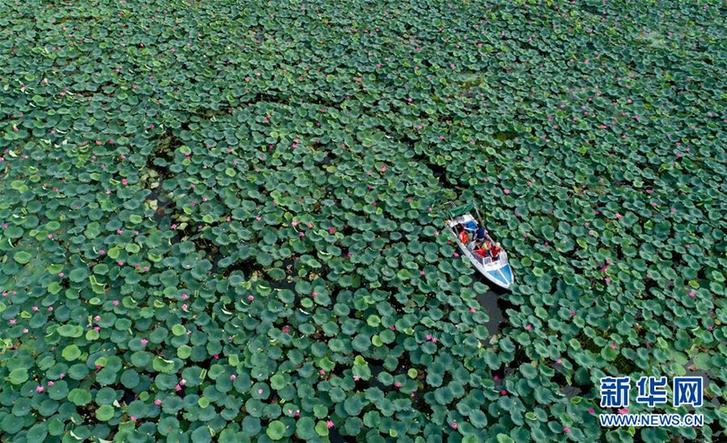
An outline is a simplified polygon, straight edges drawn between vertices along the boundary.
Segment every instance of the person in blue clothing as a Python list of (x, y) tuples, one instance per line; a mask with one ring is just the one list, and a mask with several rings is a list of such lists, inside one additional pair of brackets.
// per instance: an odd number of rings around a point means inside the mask
[(483, 226), (479, 226), (479, 227), (476, 232), (476, 237), (477, 241), (481, 242), (485, 240), (491, 240), (488, 233), (487, 229)]

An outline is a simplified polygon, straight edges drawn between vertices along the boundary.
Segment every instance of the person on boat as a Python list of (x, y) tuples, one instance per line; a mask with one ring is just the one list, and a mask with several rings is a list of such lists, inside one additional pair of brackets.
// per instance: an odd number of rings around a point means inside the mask
[(487, 257), (491, 255), (491, 244), (489, 241), (485, 240), (482, 244), (481, 249), (484, 250), (485, 255), (484, 253), (483, 257)]
[(479, 226), (476, 233), (476, 239), (481, 242), (488, 238), (489, 237), (488, 232), (484, 226)]
[(484, 244), (481, 244), (479, 248), (475, 250), (475, 253), (479, 256), (483, 258), (486, 258), (488, 255), (488, 248), (487, 250)]
[(497, 259), (498, 256), (502, 249), (501, 250), (500, 244), (501, 243), (497, 242), (492, 245), (491, 253), (493, 258), (493, 259)]
[(459, 234), (459, 238), (461, 243), (465, 245), (469, 242), (469, 236), (466, 230), (462, 229)]

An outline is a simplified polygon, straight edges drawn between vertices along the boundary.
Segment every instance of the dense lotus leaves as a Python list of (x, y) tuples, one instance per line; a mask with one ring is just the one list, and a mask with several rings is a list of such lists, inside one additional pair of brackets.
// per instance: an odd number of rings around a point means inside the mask
[[(119, 441), (324, 441), (346, 436), (362, 441), (655, 441), (724, 438), (726, 371), (724, 125), (725, 30), (720, 2), (394, 2), (223, 2), (3, 2), (0, 31), (0, 433), (6, 441), (114, 440)], [(598, 427), (598, 379), (605, 375), (683, 375), (705, 375), (704, 428), (608, 430)], [(518, 281), (512, 292), (500, 296), (506, 320), (494, 334), (488, 333), (490, 317), (476, 300), (487, 291), (443, 231), (444, 201), (474, 199), (511, 257)]]

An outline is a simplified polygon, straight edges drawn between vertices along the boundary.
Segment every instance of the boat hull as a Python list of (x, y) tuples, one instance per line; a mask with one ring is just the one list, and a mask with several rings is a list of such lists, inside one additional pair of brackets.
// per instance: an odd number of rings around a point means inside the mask
[(509, 289), (514, 283), (514, 275), (511, 267), (507, 259), (507, 254), (503, 251), (497, 260), (486, 259), (475, 255), (470, 249), (460, 241), (454, 229), (458, 224), (474, 219), (471, 215), (467, 214), (454, 220), (448, 220), (447, 223), (454, 238), (462, 253), (484, 277), (494, 284), (504, 289)]

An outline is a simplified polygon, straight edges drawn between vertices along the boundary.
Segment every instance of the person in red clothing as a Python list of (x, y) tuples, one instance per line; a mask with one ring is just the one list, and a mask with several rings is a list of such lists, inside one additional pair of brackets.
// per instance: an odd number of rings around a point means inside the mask
[(498, 242), (492, 245), (491, 253), (493, 258), (493, 259), (497, 259), (498, 255), (499, 254), (501, 250), (500, 243)]
[(465, 245), (467, 245), (469, 241), (469, 237), (467, 233), (463, 228), (460, 232), (459, 236), (459, 240)]

